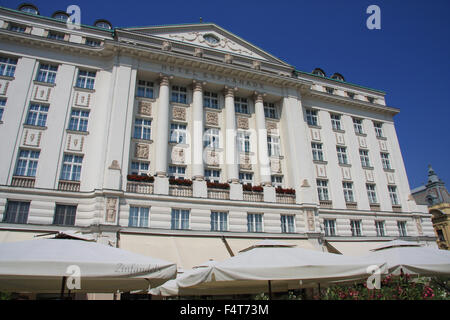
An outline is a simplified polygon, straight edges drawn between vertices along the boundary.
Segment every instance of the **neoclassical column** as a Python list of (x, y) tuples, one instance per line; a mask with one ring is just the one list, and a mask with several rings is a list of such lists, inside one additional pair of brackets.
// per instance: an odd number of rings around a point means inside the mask
[(258, 163), (260, 171), (261, 183), (264, 186), (271, 186), (271, 175), (270, 162), (268, 148), (268, 141), (267, 134), (263, 101), (263, 94), (255, 92), (255, 108), (256, 124), (258, 147)]
[(155, 170), (156, 175), (160, 177), (165, 177), (167, 173), (168, 161), (168, 150), (169, 128), (169, 112), (170, 108), (169, 101), (169, 95), (170, 91), (169, 86), (169, 76), (161, 75), (160, 82), (159, 96), (159, 100), (157, 112), (157, 118), (155, 146), (156, 153)]
[(204, 121), (203, 112), (203, 83), (198, 81), (194, 80), (193, 93), (193, 128), (192, 151), (192, 174), (193, 180), (197, 180), (201, 181), (204, 180), (203, 146)]
[(239, 155), (236, 142), (236, 134), (237, 136), (236, 125), (235, 109), (234, 100), (234, 92), (238, 89), (227, 87), (225, 87), (225, 108), (226, 130), (226, 148), (225, 152), (226, 156), (226, 165), (228, 177), (228, 180), (234, 183), (239, 183), (239, 164), (238, 157)]

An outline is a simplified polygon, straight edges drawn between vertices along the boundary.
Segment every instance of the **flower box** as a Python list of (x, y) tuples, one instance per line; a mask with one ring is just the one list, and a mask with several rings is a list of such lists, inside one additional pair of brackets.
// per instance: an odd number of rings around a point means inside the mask
[(170, 185), (187, 186), (192, 186), (192, 181), (187, 179), (183, 179), (169, 178), (169, 183)]
[(277, 194), (284, 194), (291, 195), (295, 195), (296, 193), (295, 189), (289, 188), (286, 189), (279, 187), (275, 189)]
[(230, 186), (228, 183), (224, 183), (210, 182), (207, 181), (207, 188), (219, 189), (228, 190), (229, 190)]
[(153, 176), (135, 175), (127, 175), (127, 180), (129, 181), (144, 182), (148, 182), (152, 183), (154, 182), (154, 178)]

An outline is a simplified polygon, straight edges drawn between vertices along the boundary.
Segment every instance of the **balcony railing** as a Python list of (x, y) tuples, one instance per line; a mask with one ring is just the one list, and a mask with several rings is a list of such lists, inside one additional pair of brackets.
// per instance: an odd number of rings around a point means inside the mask
[(192, 197), (193, 195), (193, 193), (192, 186), (184, 186), (174, 185), (170, 185), (169, 188), (169, 194), (170, 196), (183, 197)]
[(80, 182), (78, 181), (74, 181), (60, 180), (58, 184), (58, 190), (63, 191), (67, 191), (76, 192), (80, 191)]
[(332, 200), (320, 200), (320, 207), (325, 208), (332, 208)]
[(154, 187), (153, 183), (142, 182), (138, 182), (128, 181), (126, 190), (127, 192), (143, 194), (153, 194)]
[(212, 199), (229, 200), (230, 198), (230, 194), (229, 190), (225, 190), (210, 188), (208, 188), (208, 198)]
[(347, 209), (357, 209), (357, 203), (355, 202), (346, 202), (346, 205)]
[(295, 195), (281, 194), (277, 194), (276, 197), (277, 203), (288, 204), (295, 204), (296, 202), (296, 197)]
[(33, 177), (18, 176), (14, 176), (12, 179), (11, 186), (17, 187), (30, 188), (34, 188), (35, 180), (35, 178)]
[(264, 194), (261, 192), (256, 192), (244, 191), (243, 194), (243, 199), (244, 201), (253, 202), (263, 202), (264, 200)]

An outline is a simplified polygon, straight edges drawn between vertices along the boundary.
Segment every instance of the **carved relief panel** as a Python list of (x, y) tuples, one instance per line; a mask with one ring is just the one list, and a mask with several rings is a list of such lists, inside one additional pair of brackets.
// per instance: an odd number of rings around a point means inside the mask
[(135, 158), (143, 159), (148, 160), (149, 156), (149, 146), (148, 144), (140, 143), (136, 143), (135, 148)]
[(52, 88), (52, 87), (37, 85), (35, 85), (33, 94), (32, 99), (40, 101), (47, 101), (49, 100)]
[(83, 150), (84, 140), (85, 138), (86, 137), (77, 135), (69, 134), (67, 138), (67, 150), (71, 151), (82, 152)]
[(38, 147), (40, 146), (41, 137), (42, 135), (42, 131), (38, 130), (36, 130), (26, 129), (24, 132), (24, 136), (23, 145), (27, 146)]

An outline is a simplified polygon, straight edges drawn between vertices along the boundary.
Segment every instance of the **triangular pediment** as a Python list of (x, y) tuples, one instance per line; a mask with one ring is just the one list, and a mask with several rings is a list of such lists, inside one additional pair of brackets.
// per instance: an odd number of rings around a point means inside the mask
[(290, 65), (235, 35), (214, 24), (205, 23), (200, 24), (178, 25), (168, 26), (144, 27), (124, 28), (124, 30), (137, 33), (159, 37), (171, 41), (179, 42), (209, 49), (221, 51), (235, 55), (240, 55), (245, 57), (269, 62), (281, 65), (285, 67), (290, 67)]

